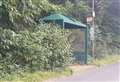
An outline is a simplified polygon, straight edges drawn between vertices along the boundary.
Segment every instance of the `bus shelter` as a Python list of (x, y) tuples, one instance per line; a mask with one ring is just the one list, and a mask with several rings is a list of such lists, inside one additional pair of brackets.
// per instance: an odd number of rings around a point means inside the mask
[(41, 19), (45, 22), (47, 23), (51, 22), (49, 23), (53, 23), (57, 24), (66, 29), (68, 29), (72, 32), (71, 33), (68, 38), (69, 42), (70, 41), (72, 48), (72, 49), (74, 56), (73, 56), (75, 59), (74, 63), (75, 61), (75, 63), (86, 64), (88, 63), (88, 44), (89, 32), (88, 34), (89, 28), (87, 27), (88, 26), (78, 21), (72, 19), (66, 16), (59, 14), (52, 14), (48, 16), (47, 16)]

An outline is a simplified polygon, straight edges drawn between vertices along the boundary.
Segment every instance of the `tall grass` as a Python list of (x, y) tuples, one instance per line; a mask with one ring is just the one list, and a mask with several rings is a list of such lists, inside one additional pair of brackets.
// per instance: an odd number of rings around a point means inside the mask
[(16, 74), (10, 75), (7, 77), (0, 80), (0, 82), (41, 82), (47, 79), (54, 77), (58, 77), (62, 75), (63, 76), (67, 76), (71, 75), (71, 69), (67, 68), (66, 69), (59, 71), (48, 71), (44, 72), (38, 71), (33, 73), (29, 73), (27, 72), (20, 75), (21, 74)]
[(107, 55), (103, 58), (99, 59), (95, 59), (93, 62), (94, 64), (100, 66), (113, 63), (114, 62), (118, 62), (116, 61), (120, 60), (120, 55)]

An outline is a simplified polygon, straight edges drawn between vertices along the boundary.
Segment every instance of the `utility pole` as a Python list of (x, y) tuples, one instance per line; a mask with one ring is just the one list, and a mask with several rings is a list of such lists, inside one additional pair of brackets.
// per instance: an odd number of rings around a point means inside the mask
[(94, 23), (95, 19), (95, 0), (92, 0), (92, 16), (93, 18), (91, 30), (92, 34), (91, 32), (92, 39), (91, 40), (92, 50), (92, 54), (94, 60), (95, 58), (95, 46), (94, 42), (95, 40), (95, 21)]
[(95, 41), (95, 0), (91, 0), (92, 2), (92, 16), (88, 16), (87, 19), (87, 24), (90, 25), (91, 25), (90, 30), (90, 36), (91, 48), (90, 46), (91, 50), (91, 53), (94, 60), (95, 58), (95, 43), (94, 45)]

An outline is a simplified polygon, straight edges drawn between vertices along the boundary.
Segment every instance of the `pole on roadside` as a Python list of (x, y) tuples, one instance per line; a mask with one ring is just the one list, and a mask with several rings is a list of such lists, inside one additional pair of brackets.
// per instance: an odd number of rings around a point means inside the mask
[(95, 59), (95, 44), (94, 43), (95, 39), (94, 35), (95, 37), (95, 21), (94, 23), (95, 19), (95, 0), (92, 0), (92, 16), (93, 18), (91, 32), (92, 30), (92, 39), (91, 40), (92, 52), (93, 59)]
[(88, 25), (90, 25), (90, 30), (89, 28), (90, 32), (89, 30), (90, 40), (90, 42), (91, 46), (90, 44), (91, 54), (93, 58), (93, 62), (95, 58), (95, 0), (92, 0), (92, 15), (87, 16), (87, 20), (86, 20)]

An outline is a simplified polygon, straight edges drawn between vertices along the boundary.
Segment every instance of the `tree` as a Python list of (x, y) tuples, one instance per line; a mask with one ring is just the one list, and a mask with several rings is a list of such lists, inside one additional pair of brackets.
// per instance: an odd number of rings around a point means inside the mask
[[(118, 47), (113, 44), (117, 44), (118, 42), (118, 46), (120, 41), (116, 38), (120, 38), (118, 37), (120, 29), (119, 27), (120, 23), (119, 24), (120, 17), (119, 19), (119, 14), (118, 10), (119, 12), (119, 7), (118, 7), (120, 3), (119, 2), (118, 0), (114, 1), (115, 0), (108, 1), (110, 0), (99, 0), (101, 1), (96, 0), (96, 1), (95, 5), (96, 4), (95, 8), (96, 14), (96, 23), (97, 27), (96, 29), (100, 30), (96, 32), (98, 33), (96, 34), (97, 36), (96, 38), (97, 42), (96, 40), (97, 45), (96, 48), (97, 48), (102, 45), (103, 45), (99, 51), (101, 51), (102, 50), (103, 52), (103, 47), (104, 47), (107, 53), (105, 54), (113, 54), (114, 52), (118, 52), (118, 50), (115, 50), (113, 49)], [(116, 5), (117, 7), (114, 6)], [(117, 11), (114, 11), (115, 10)], [(113, 12), (115, 13), (112, 13)], [(117, 43), (114, 43), (115, 42)]]
[(13, 30), (16, 31), (27, 29), (29, 29), (34, 28), (34, 27), (38, 22), (40, 17), (42, 17), (51, 13), (51, 12), (55, 12), (53, 13), (61, 11), (61, 13), (64, 9), (63, 7), (59, 5), (55, 5), (51, 4), (46, 0), (42, 0), (38, 1), (34, 0), (4, 0), (0, 2), (2, 3), (0, 13), (1, 11), (1, 22), (0, 22), (2, 27), (5, 26), (3, 27), (8, 27)]
[(72, 4), (72, 2), (68, 0), (65, 2), (65, 6), (67, 15), (77, 19), (77, 20), (81, 21), (85, 23), (86, 22), (86, 18), (88, 11), (89, 13), (89, 7), (85, 4), (87, 3), (83, 1), (75, 0)]

